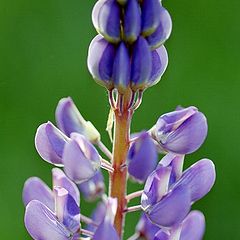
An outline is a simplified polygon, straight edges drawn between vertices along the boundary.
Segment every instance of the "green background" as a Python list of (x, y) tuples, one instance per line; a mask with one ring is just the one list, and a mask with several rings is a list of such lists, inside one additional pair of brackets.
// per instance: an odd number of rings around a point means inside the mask
[[(0, 239), (30, 239), (25, 230), (23, 223), (24, 208), (21, 201), (21, 193), (24, 181), (32, 175), (39, 176), (50, 184), (51, 180), (50, 165), (41, 160), (34, 148), (34, 137), (37, 126), (48, 120), (54, 121), (54, 111), (59, 99), (66, 96), (72, 97), (86, 119), (91, 120), (102, 133), (103, 140), (110, 146), (105, 129), (108, 111), (108, 104), (106, 92), (92, 80), (87, 70), (86, 61), (88, 46), (95, 33), (91, 20), (91, 10), (95, 1), (75, 0), (0, 0), (0, 164)], [(187, 156), (186, 165), (207, 156), (216, 163), (217, 173), (217, 180), (212, 192), (193, 207), (203, 211), (207, 220), (207, 231), (204, 239), (212, 240), (225, 239), (240, 240), (240, 201), (239, 150), (240, 116), (239, 112), (240, 64), (239, 50), (240, 36), (240, 4), (239, 0), (210, 0), (192, 1), (182, 0), (180, 1), (163, 1), (171, 14), (174, 26), (171, 38), (166, 44), (169, 55), (169, 68), (158, 85), (146, 91), (141, 108), (134, 114), (133, 131), (147, 129), (153, 125), (160, 114), (171, 110), (180, 104), (184, 106), (195, 105), (207, 115), (209, 126), (209, 135), (202, 148), (193, 155)], [(128, 237), (133, 231), (137, 216), (133, 214), (132, 220), (128, 219), (126, 234)], [(87, 214), (91, 211), (90, 205), (84, 205), (81, 210)], [(132, 184), (132, 188), (138, 188)]]

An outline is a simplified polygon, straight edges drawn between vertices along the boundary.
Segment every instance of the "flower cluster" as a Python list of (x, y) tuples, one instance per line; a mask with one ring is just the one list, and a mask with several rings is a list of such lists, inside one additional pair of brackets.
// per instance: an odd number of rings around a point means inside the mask
[(160, 79), (166, 69), (168, 62), (167, 52), (163, 44), (169, 37), (172, 27), (171, 17), (159, 0), (149, 0), (145, 1), (131, 0), (124, 1), (120, 0), (99, 0), (96, 4), (93, 10), (92, 17), (94, 26), (99, 34), (94, 38), (89, 47), (88, 66), (90, 72), (95, 80), (101, 85), (107, 88), (108, 90), (117, 89), (120, 94), (123, 94), (129, 86), (134, 91), (142, 91), (146, 88), (156, 84)]
[[(160, 116), (155, 124), (147, 130), (131, 134), (130, 128), (132, 115), (141, 103), (143, 90), (157, 83), (166, 69), (168, 60), (167, 53), (163, 45), (170, 35), (172, 26), (170, 15), (159, 0), (98, 0), (93, 9), (93, 23), (99, 34), (93, 40), (89, 47), (88, 64), (89, 69), (94, 79), (108, 90), (111, 108), (108, 123), (108, 132), (114, 124), (113, 152), (109, 151), (103, 143), (99, 132), (90, 121), (85, 120), (70, 97), (61, 99), (56, 108), (56, 124), (49, 122), (43, 123), (38, 127), (35, 138), (35, 146), (42, 159), (54, 166), (52, 170), (52, 190), (39, 177), (31, 177), (25, 182), (23, 190), (23, 201), (26, 208), (25, 213), (25, 227), (34, 240), (119, 240), (123, 238), (125, 215), (135, 211), (143, 211), (133, 235), (129, 240), (202, 240), (205, 228), (205, 217), (200, 211), (191, 211), (191, 206), (209, 192), (214, 184), (216, 175), (213, 161), (204, 158), (184, 170), (184, 163), (185, 155), (197, 151), (206, 139), (208, 128), (206, 117), (196, 107), (192, 106), (186, 108), (178, 107), (173, 111)], [(99, 201), (91, 217), (83, 215), (81, 210), (80, 198), (90, 201)], [(142, 190), (127, 194), (127, 185), (128, 179), (145, 185)], [(106, 170), (109, 175), (109, 192), (106, 191), (102, 169)], [(138, 206), (129, 206), (131, 200), (140, 197)]]

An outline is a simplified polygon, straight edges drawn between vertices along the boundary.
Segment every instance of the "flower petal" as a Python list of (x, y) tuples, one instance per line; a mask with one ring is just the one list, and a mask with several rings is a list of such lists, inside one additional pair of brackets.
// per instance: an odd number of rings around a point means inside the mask
[(53, 211), (54, 211), (54, 198), (53, 194), (51, 190), (40, 178), (36, 177), (32, 177), (28, 179), (27, 179), (24, 185), (23, 190), (23, 200), (25, 207), (30, 201), (34, 200), (38, 200), (48, 207), (50, 209)]
[(67, 230), (63, 224), (59, 222), (53, 212), (43, 204), (37, 200), (33, 200), (27, 205), (25, 213), (25, 220), (24, 218), (26, 228), (31, 236), (34, 240), (69, 240), (70, 236), (71, 236), (71, 232)]
[(93, 177), (100, 168), (100, 156), (99, 156), (97, 151), (91, 143), (83, 136), (79, 134), (74, 133), (70, 135), (72, 139), (66, 145), (64, 149), (63, 159), (64, 167), (65, 172), (69, 178), (78, 184), (88, 180)]
[(41, 157), (46, 161), (53, 164), (58, 166), (62, 166), (62, 157), (63, 151), (65, 144), (68, 140), (67, 136), (66, 136), (50, 122), (48, 122), (39, 126), (36, 133), (35, 140), (35, 145), (38, 152)]
[(161, 18), (160, 16), (161, 12), (161, 2), (158, 0), (144, 0), (142, 6), (142, 31), (143, 35), (148, 36), (154, 32), (155, 32), (157, 28), (159, 25)]
[(93, 126), (91, 122), (87, 121), (84, 119), (75, 105), (73, 101), (69, 96), (68, 98), (64, 98), (60, 100), (57, 106), (56, 111), (56, 116), (57, 126), (69, 137), (72, 132), (76, 132), (81, 134), (88, 138), (91, 142), (96, 142), (100, 140), (100, 135), (96, 128)]
[(139, 89), (142, 90), (147, 86), (147, 83), (150, 77), (151, 72), (152, 68), (152, 57), (151, 53), (150, 48), (147, 42), (143, 37), (139, 37), (137, 41), (134, 43), (133, 48), (132, 60), (131, 73), (132, 89), (135, 91)]
[(184, 186), (190, 189), (191, 197), (191, 201), (194, 202), (198, 200), (207, 194), (211, 189), (215, 181), (216, 175), (215, 171), (215, 167), (212, 161), (208, 159), (203, 159), (193, 164), (189, 169), (185, 170), (181, 178), (173, 187), (174, 188), (180, 186)]
[(165, 71), (167, 67), (168, 63), (168, 55), (165, 47), (163, 46), (161, 46), (161, 47), (151, 52), (152, 56), (152, 68), (150, 78), (148, 82), (149, 86), (152, 86), (158, 83), (161, 79), (161, 78)]
[(154, 237), (154, 239), (152, 240), (171, 240), (170, 235), (170, 234), (162, 230), (159, 230)]
[(160, 6), (160, 11), (159, 15), (160, 19), (160, 22), (156, 30), (151, 35), (147, 37), (147, 40), (152, 49), (156, 49), (160, 47), (170, 36), (172, 29), (172, 22), (171, 17), (167, 10), (165, 8), (161, 7)]
[(57, 168), (53, 168), (52, 171), (53, 187), (61, 187), (66, 189), (70, 195), (74, 198), (75, 202), (79, 205), (80, 201), (80, 194), (78, 189), (75, 183), (72, 182), (64, 173), (61, 169)]
[(180, 240), (193, 240), (191, 239), (197, 240), (201, 240), (203, 237), (205, 230), (205, 218), (203, 214), (199, 211), (191, 211), (184, 221), (182, 226), (181, 237), (180, 235)]
[(123, 95), (126, 90), (126, 89), (129, 85), (130, 79), (130, 58), (127, 47), (126, 46), (123, 42), (121, 42), (117, 49), (116, 56), (114, 61), (113, 70), (113, 77), (114, 85), (118, 90), (119, 93)]
[(124, 32), (124, 38), (126, 42), (133, 43), (137, 39), (140, 34), (141, 28), (141, 10), (139, 4), (137, 0), (128, 0), (126, 6), (124, 14), (124, 24), (123, 28)]
[(153, 223), (159, 226), (168, 227), (170, 227), (176, 224), (179, 224), (186, 216), (190, 210), (191, 206), (191, 196), (189, 190), (185, 187), (180, 186), (176, 188), (175, 188), (164, 197), (161, 201), (149, 208), (146, 212), (150, 219)]
[(80, 228), (80, 210), (78, 205), (75, 201), (74, 199), (68, 192), (65, 188), (58, 187), (54, 187), (55, 198), (56, 210), (56, 215), (59, 221), (63, 223), (66, 228), (73, 233), (76, 233)]

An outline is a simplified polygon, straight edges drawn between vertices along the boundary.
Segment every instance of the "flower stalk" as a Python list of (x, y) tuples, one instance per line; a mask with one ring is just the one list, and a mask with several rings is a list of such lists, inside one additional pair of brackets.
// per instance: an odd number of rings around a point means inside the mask
[(109, 195), (114, 198), (117, 198), (118, 204), (117, 211), (114, 224), (117, 231), (120, 237), (122, 236), (124, 227), (123, 229), (125, 219), (125, 215), (124, 211), (126, 207), (127, 203), (126, 198), (127, 176), (127, 168), (121, 168), (121, 166), (125, 164), (128, 151), (129, 148), (130, 130), (131, 121), (133, 112), (129, 108), (129, 103), (131, 100), (132, 95), (132, 91), (129, 89), (122, 97), (118, 96), (118, 101), (122, 99), (123, 100), (122, 107), (122, 112), (120, 112), (120, 108), (118, 108), (114, 111), (115, 115), (114, 139), (113, 142), (113, 165), (114, 171), (111, 175), (110, 178), (109, 191)]

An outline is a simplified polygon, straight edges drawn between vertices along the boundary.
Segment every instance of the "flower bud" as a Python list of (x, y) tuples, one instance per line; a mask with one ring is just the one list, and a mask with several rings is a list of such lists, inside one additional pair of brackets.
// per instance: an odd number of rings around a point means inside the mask
[(103, 220), (97, 229), (93, 237), (93, 240), (104, 240), (108, 239), (115, 240), (119, 240), (119, 237), (113, 225), (117, 209), (117, 199), (115, 198), (108, 198), (106, 205), (106, 214)]
[(134, 43), (133, 48), (132, 60), (131, 73), (131, 88), (135, 91), (140, 90), (144, 90), (146, 87), (151, 74), (152, 66), (152, 57), (151, 52), (149, 46), (147, 42), (143, 37), (139, 37), (137, 41)]
[(113, 66), (113, 75), (114, 87), (118, 89), (118, 92), (123, 95), (129, 85), (130, 79), (130, 58), (127, 47), (126, 46), (124, 42), (121, 42), (117, 50), (116, 55)]
[(136, 142), (135, 140), (130, 147), (127, 158), (128, 171), (131, 177), (132, 177), (137, 181), (142, 182), (146, 181), (146, 180), (149, 175), (155, 168), (157, 163), (158, 157), (158, 155), (156, 147), (153, 141), (147, 132), (143, 132), (138, 135)]
[(167, 10), (165, 8), (161, 7), (160, 6), (160, 11), (159, 15), (160, 19), (160, 22), (156, 30), (150, 35), (146, 38), (151, 48), (152, 49), (156, 49), (160, 47), (170, 36), (172, 29), (172, 22), (171, 17)]
[(142, 33), (144, 36), (148, 36), (154, 32), (156, 32), (155, 31), (159, 25), (161, 18), (160, 16), (161, 12), (161, 2), (158, 0), (144, 0), (142, 4)]
[(86, 200), (91, 201), (96, 200), (97, 198), (102, 196), (105, 190), (104, 178), (100, 170), (92, 177), (92, 178), (87, 181), (80, 184), (78, 186), (81, 192)]
[(141, 30), (141, 10), (139, 5), (138, 0), (128, 0), (125, 8), (124, 17), (124, 24), (123, 28), (124, 32), (124, 39), (126, 42), (133, 43), (139, 37)]
[(50, 122), (48, 122), (39, 126), (36, 133), (35, 138), (35, 145), (38, 152), (41, 157), (46, 161), (57, 166), (61, 166), (63, 165), (62, 160), (63, 151), (64, 147), (68, 140), (67, 136), (66, 136)]
[(63, 158), (64, 168), (65, 172), (69, 178), (78, 184), (88, 180), (93, 177), (100, 168), (101, 163), (101, 159), (100, 156), (94, 146), (82, 135), (76, 133), (72, 133), (71, 135), (71, 139), (65, 146), (63, 154)]
[(92, 18), (94, 26), (99, 33), (103, 35), (106, 40), (113, 43), (118, 43), (120, 40), (120, 7), (116, 1), (117, 0), (99, 0), (95, 5), (93, 9), (92, 16)]
[(95, 81), (102, 86), (107, 88), (108, 89), (113, 89), (112, 73), (113, 71), (113, 64), (115, 57), (115, 53), (116, 51), (115, 46), (107, 42), (102, 36), (98, 35), (92, 40), (92, 41), (89, 47), (88, 56), (88, 68)]
[(69, 137), (72, 132), (76, 132), (81, 134), (85, 136), (87, 139), (93, 143), (98, 142), (100, 139), (100, 135), (96, 128), (95, 128), (91, 122), (85, 120), (82, 116), (79, 111), (70, 97), (66, 98), (64, 98), (60, 100), (57, 106), (56, 111), (56, 119), (58, 127)]
[(193, 107), (188, 107), (165, 114), (160, 117), (157, 122), (153, 131), (153, 136), (159, 143), (162, 148), (166, 151), (172, 152), (180, 154), (188, 154), (193, 152), (197, 150), (201, 146), (205, 139), (207, 135), (207, 122), (206, 118), (203, 113), (199, 112), (197, 108)]
[(166, 50), (164, 46), (161, 46), (161, 47), (151, 52), (152, 56), (152, 69), (151, 74), (149, 79), (148, 84), (149, 87), (154, 85), (158, 83), (161, 79), (161, 78), (165, 71), (167, 67), (168, 63), (168, 55)]

